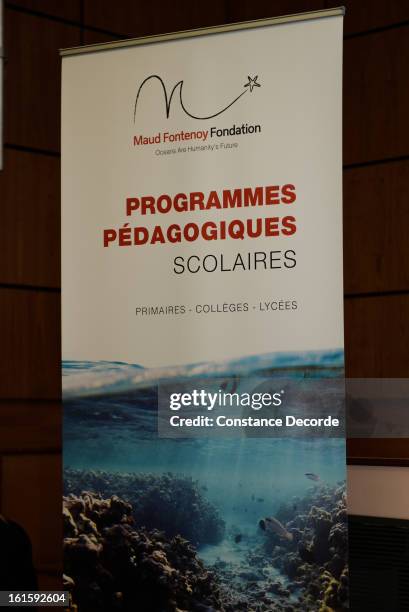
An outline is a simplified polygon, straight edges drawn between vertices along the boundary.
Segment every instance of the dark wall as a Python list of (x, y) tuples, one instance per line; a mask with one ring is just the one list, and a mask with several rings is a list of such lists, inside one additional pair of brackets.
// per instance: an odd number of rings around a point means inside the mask
[[(0, 174), (0, 334), (2, 349), (0, 353), (0, 511), (21, 522), (31, 534), (42, 587), (56, 585), (60, 562), (60, 417), (60, 210), (60, 71), (59, 48), (115, 39), (324, 8), (339, 4), (323, 0), (245, 0), (149, 2), (126, 0), (17, 0), (5, 3), (6, 68), (5, 81), (5, 149), (4, 170)], [(408, 347), (409, 263), (407, 240), (409, 221), (409, 91), (408, 84), (409, 48), (409, 3), (398, 0), (350, 0), (346, 3), (344, 69), (344, 210), (345, 318), (346, 364), (348, 376), (409, 377)], [(356, 445), (349, 448), (352, 455), (361, 453)]]

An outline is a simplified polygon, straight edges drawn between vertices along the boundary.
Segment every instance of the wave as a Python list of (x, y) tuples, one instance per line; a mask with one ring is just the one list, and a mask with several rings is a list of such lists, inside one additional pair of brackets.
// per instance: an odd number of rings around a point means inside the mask
[(207, 362), (158, 368), (145, 368), (140, 365), (121, 362), (101, 361), (62, 361), (63, 384), (63, 398), (67, 399), (123, 393), (167, 383), (179, 379), (205, 378), (246, 376), (325, 377), (343, 377), (344, 353), (341, 348), (328, 351), (271, 353), (218, 362)]

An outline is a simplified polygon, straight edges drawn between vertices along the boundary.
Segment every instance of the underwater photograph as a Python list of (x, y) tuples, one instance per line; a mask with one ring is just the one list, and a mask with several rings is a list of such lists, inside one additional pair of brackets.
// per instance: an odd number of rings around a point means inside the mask
[(140, 611), (145, 612), (231, 612), (235, 611), (338, 612), (348, 610), (348, 586), (345, 437), (299, 435), (295, 437), (230, 437), (158, 438), (158, 385), (182, 378), (193, 381), (208, 376), (235, 378), (238, 389), (249, 376), (337, 379), (343, 377), (343, 352), (266, 355), (221, 364), (202, 364), (150, 371), (135, 365), (105, 362), (64, 362), (63, 375), (64, 401), (64, 588), (70, 592), (72, 612)]

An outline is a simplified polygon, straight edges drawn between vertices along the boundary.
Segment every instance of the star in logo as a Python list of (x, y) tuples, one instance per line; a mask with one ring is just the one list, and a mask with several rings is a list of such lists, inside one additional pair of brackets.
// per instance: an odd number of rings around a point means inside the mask
[(258, 76), (257, 74), (256, 76), (252, 78), (253, 77), (248, 76), (248, 81), (244, 86), (244, 87), (248, 87), (250, 88), (250, 92), (252, 92), (254, 87), (261, 87), (261, 85), (257, 82)]

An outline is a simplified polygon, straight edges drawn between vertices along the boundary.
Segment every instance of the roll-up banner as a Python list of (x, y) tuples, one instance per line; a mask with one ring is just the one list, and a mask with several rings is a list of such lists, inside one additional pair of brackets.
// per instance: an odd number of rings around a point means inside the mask
[(63, 339), (65, 582), (79, 611), (137, 610), (141, 611), (348, 610), (348, 589), (343, 382), (342, 191), (341, 113), (343, 8), (62, 51), (62, 334)]

